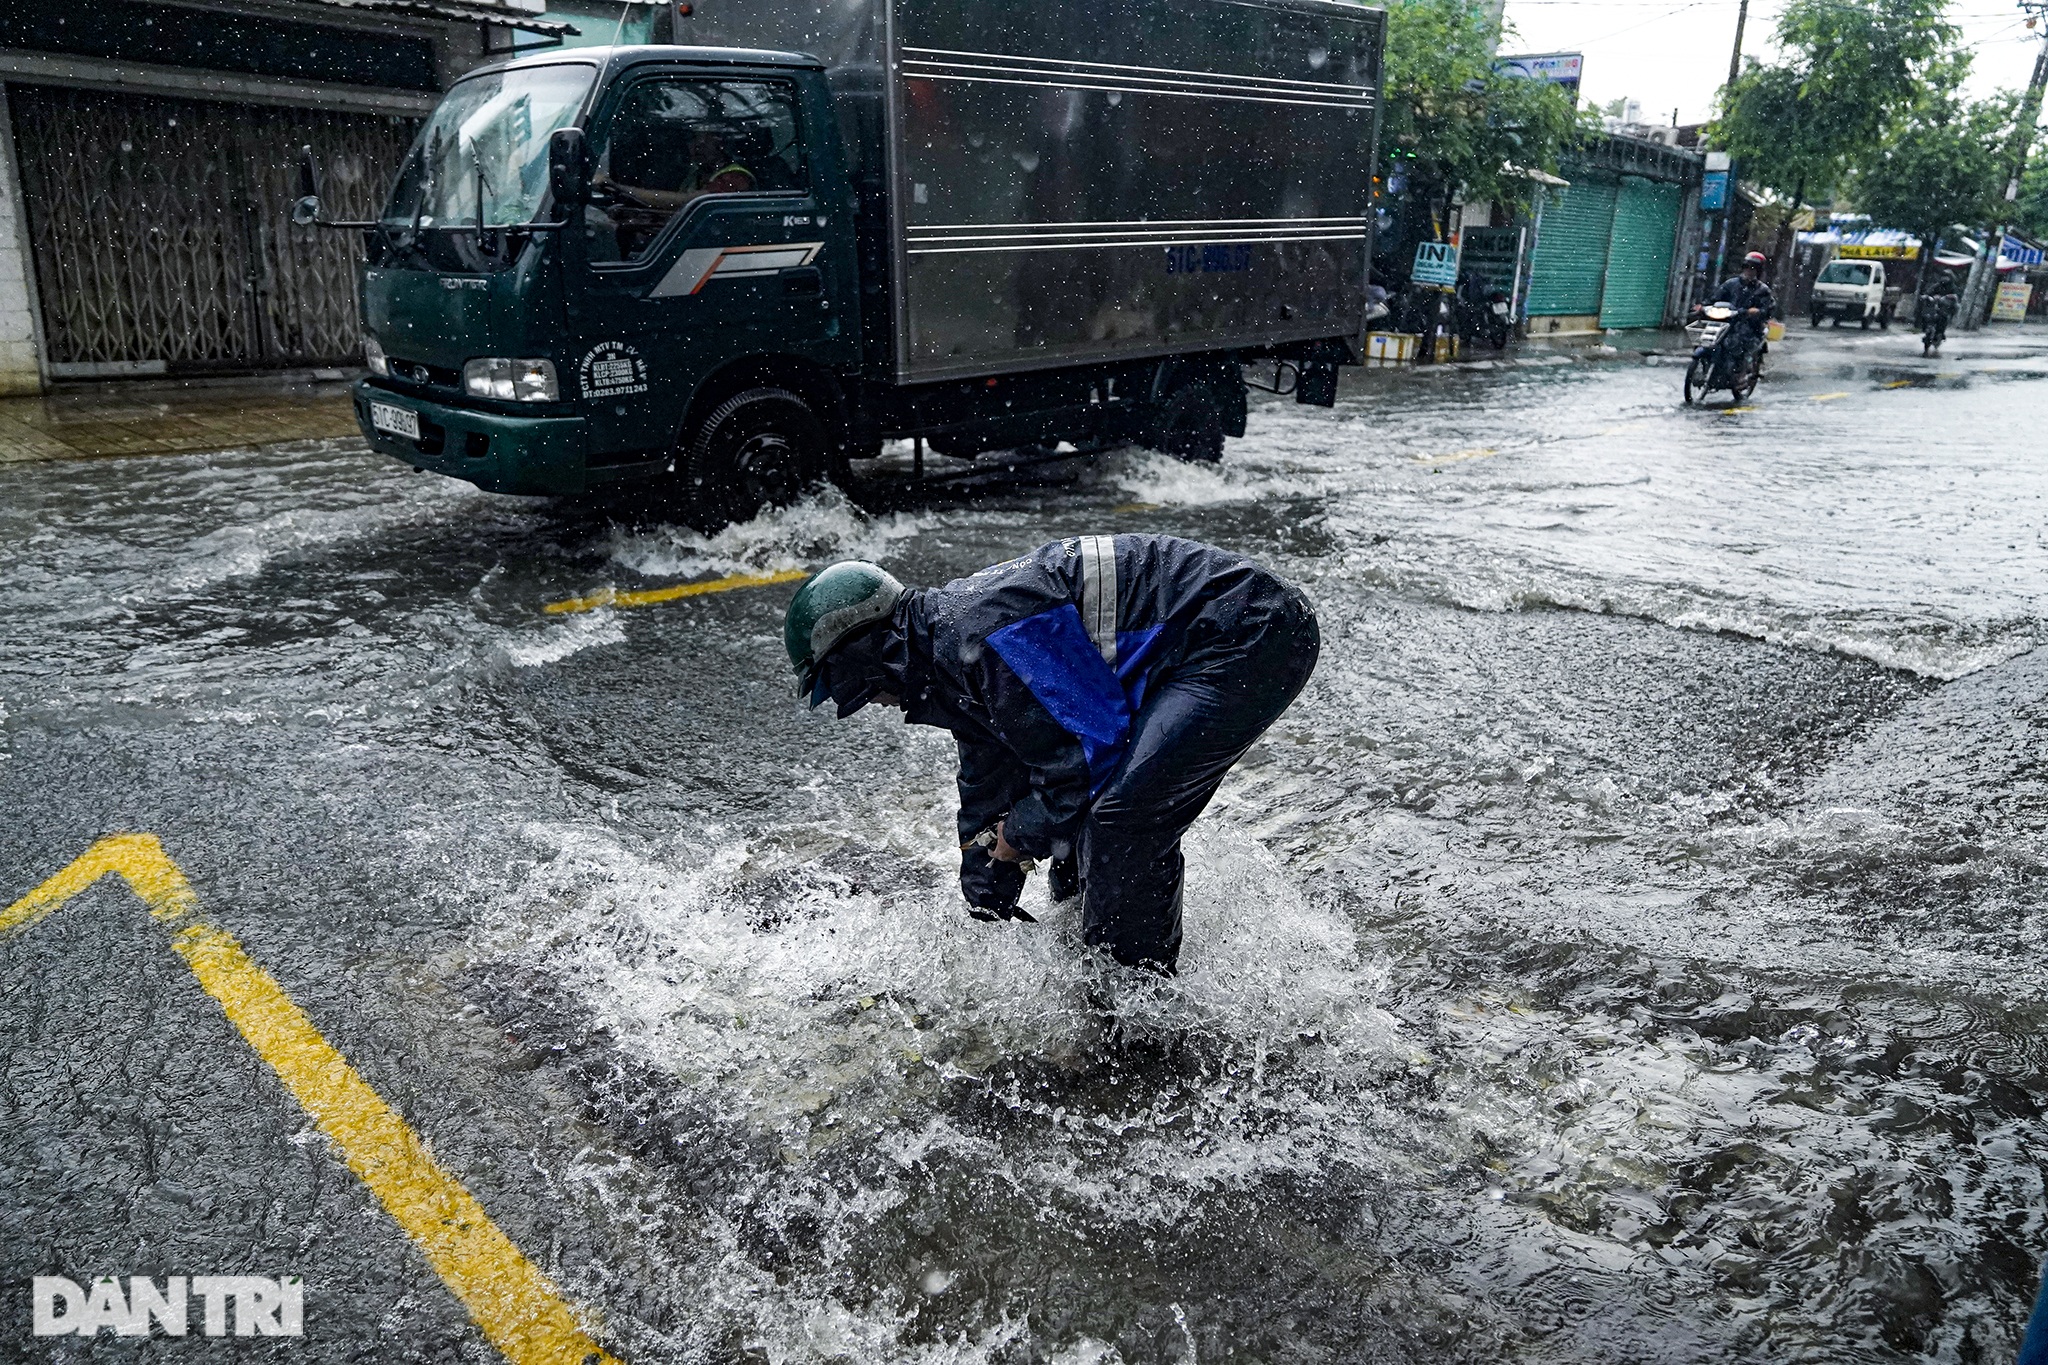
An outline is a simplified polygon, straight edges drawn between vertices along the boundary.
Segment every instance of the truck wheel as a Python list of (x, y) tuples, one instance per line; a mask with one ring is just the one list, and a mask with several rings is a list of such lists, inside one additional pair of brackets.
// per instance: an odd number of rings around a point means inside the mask
[(1222, 458), (1225, 436), (1221, 405), (1211, 387), (1206, 382), (1186, 382), (1169, 394), (1143, 444), (1188, 463), (1216, 463)]
[(1866, 313), (1859, 321), (1859, 325), (1862, 330), (1868, 330), (1870, 323), (1870, 318)]
[(1820, 328), (1824, 319), (1824, 314), (1818, 311), (1810, 313), (1810, 324), (1811, 328), (1816, 329)]
[(735, 522), (749, 519), (765, 508), (792, 503), (826, 476), (828, 438), (823, 424), (804, 400), (788, 390), (764, 387), (746, 390), (723, 401), (701, 425), (692, 444), (683, 485), (707, 516)]

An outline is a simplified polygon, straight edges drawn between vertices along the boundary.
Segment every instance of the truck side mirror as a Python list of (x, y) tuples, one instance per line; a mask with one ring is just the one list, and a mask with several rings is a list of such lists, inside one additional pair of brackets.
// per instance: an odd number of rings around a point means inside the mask
[(551, 195), (558, 211), (581, 203), (586, 199), (589, 189), (588, 151), (584, 131), (576, 126), (554, 130), (549, 139), (549, 183)]
[(297, 179), (297, 198), (292, 211), (292, 221), (298, 226), (312, 226), (319, 222), (321, 210), (316, 169), (311, 145), (303, 145), (300, 150)]

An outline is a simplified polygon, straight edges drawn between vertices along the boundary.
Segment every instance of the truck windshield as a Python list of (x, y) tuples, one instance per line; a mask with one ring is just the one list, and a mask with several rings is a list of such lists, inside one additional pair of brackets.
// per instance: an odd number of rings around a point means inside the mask
[(1867, 265), (1835, 262), (1827, 265), (1820, 274), (1817, 283), (1863, 286), (1869, 283), (1872, 269)]
[(401, 169), (384, 221), (393, 225), (452, 228), (476, 223), (481, 201), (483, 221), (490, 227), (533, 221), (548, 184), (548, 141), (554, 130), (573, 124), (594, 78), (594, 67), (579, 62), (499, 71), (464, 80), (453, 86), (422, 129)]

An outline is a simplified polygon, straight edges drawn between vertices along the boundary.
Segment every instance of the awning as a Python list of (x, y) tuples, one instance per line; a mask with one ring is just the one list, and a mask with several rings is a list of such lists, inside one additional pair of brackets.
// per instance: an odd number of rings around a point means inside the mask
[(330, 8), (397, 14), (440, 21), (484, 24), (517, 29), (557, 38), (580, 35), (580, 30), (568, 23), (482, 3), (469, 4), (453, 3), (448, 0), (311, 0), (315, 4)]
[(1558, 188), (1568, 188), (1571, 182), (1538, 169), (1519, 167), (1504, 161), (1502, 168), (1503, 173), (1515, 177), (1527, 179), (1542, 185)]

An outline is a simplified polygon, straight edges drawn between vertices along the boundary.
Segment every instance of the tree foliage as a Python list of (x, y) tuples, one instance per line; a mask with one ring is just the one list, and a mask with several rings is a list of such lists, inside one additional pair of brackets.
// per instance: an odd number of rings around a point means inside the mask
[(1914, 104), (1929, 76), (1949, 58), (1957, 31), (1943, 18), (1944, 0), (1790, 0), (1774, 31), (1787, 59), (1775, 64), (1752, 63), (1722, 95), (1722, 113), (1711, 131), (1716, 142), (1731, 153), (1745, 179), (1796, 199), (1834, 188), (1877, 149), (1897, 115)]
[(2028, 164), (2021, 183), (2019, 198), (2013, 210), (2013, 221), (2022, 233), (2037, 240), (2048, 237), (2048, 157), (2036, 155)]
[(1974, 104), (1961, 98), (1960, 87), (1968, 69), (1968, 58), (1957, 56), (1936, 65), (1917, 100), (1891, 123), (1874, 152), (1859, 166), (1851, 188), (1854, 203), (1877, 224), (1911, 231), (1923, 241), (1923, 254), (1931, 254), (1935, 240), (1953, 224), (1982, 222), (1999, 215), (2016, 117), (2017, 97), (2006, 93)]
[(1388, 7), (1381, 141), (1382, 159), (1390, 173), (1401, 173), (1439, 222), (1457, 196), (1526, 204), (1533, 186), (1527, 178), (1505, 171), (1504, 166), (1555, 171), (1558, 153), (1578, 129), (1574, 99), (1565, 89), (1548, 83), (1503, 75), (1493, 68), (1502, 30), (1489, 7), (1469, 0), (1395, 0)]

